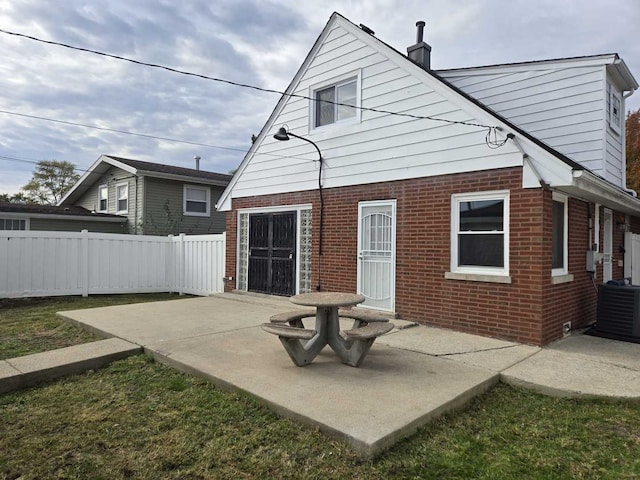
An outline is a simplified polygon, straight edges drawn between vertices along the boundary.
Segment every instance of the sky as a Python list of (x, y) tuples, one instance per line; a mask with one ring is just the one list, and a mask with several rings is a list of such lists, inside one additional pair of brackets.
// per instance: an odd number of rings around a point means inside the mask
[[(640, 82), (640, 44), (637, 33), (640, 22), (640, 0), (325, 0), (99, 0), (0, 0), (0, 29), (227, 80), (284, 91), (334, 10), (355, 23), (368, 25), (378, 38), (403, 52), (415, 41), (416, 21), (425, 20), (425, 41), (432, 46), (431, 60), (433, 69), (441, 69), (618, 52)], [(81, 174), (102, 154), (194, 168), (193, 156), (201, 156), (200, 169), (225, 173), (239, 166), (254, 134), (258, 134), (279, 99), (278, 95), (165, 71), (0, 33), (0, 193), (15, 194), (30, 180), (36, 161), (53, 159), (74, 162)], [(26, 115), (208, 145), (202, 146), (87, 128), (31, 118)], [(640, 109), (640, 90), (627, 99), (627, 111)]]

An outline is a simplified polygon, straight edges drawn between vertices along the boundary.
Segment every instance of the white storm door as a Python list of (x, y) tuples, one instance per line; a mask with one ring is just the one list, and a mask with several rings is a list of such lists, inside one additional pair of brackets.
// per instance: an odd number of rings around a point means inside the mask
[(365, 296), (364, 307), (388, 311), (395, 311), (395, 232), (396, 200), (387, 201), (359, 202), (357, 286), (358, 293)]
[(603, 283), (605, 283), (612, 279), (612, 264), (613, 242), (613, 224), (612, 211), (608, 209), (604, 209), (603, 228)]

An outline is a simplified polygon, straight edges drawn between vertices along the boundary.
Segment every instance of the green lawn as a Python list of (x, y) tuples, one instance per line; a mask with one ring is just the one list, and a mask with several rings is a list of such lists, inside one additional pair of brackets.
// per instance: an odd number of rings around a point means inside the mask
[[(28, 390), (0, 395), (0, 479), (68, 478), (87, 479), (217, 479), (258, 478), (266, 480), (284, 478), (323, 479), (627, 479), (640, 478), (640, 404), (557, 399), (501, 385), (476, 400), (464, 411), (439, 419), (374, 459), (362, 460), (345, 444), (327, 438), (315, 429), (280, 418), (247, 395), (222, 391), (204, 380), (181, 374), (142, 355), (114, 363), (110, 367)], [(140, 295), (3, 302), (0, 312), (0, 340), (5, 357), (94, 339), (55, 319), (55, 311), (145, 300), (161, 300), (178, 296), (158, 295)], [(6, 338), (16, 345), (5, 347)]]
[(0, 396), (0, 478), (21, 479), (50, 478), (106, 479), (129, 478), (152, 479), (170, 478), (211, 479), (261, 478), (348, 479), (545, 479), (562, 478), (609, 479), (640, 478), (640, 405), (555, 399), (501, 385), (477, 400), (465, 411), (436, 421), (373, 460), (361, 460), (343, 443), (330, 440), (314, 429), (280, 418), (254, 400), (242, 394), (222, 391), (205, 381), (173, 371), (142, 355), (118, 362), (105, 369), (30, 390)]
[(58, 311), (114, 305), (183, 298), (175, 294), (161, 293), (155, 294), (108, 295), (91, 296), (86, 298), (77, 296), (73, 297), (58, 297), (15, 299), (0, 299), (0, 359), (6, 359), (98, 340), (100, 338), (59, 319), (56, 315)]

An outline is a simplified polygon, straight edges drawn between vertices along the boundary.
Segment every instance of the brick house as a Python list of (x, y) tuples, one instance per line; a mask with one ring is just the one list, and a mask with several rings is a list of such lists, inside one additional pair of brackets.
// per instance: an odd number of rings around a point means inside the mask
[(566, 330), (584, 327), (595, 321), (596, 284), (624, 276), (624, 231), (640, 232), (640, 200), (626, 188), (624, 149), (624, 99), (639, 85), (616, 54), (439, 71), (430, 69), (430, 47), (422, 39), (422, 25), (418, 24), (418, 39), (406, 56), (376, 38), (372, 31), (333, 14), (217, 204), (226, 213), (227, 229), (226, 288), (287, 296), (313, 290), (358, 292), (365, 296), (364, 307), (387, 311), (424, 324), (541, 345), (560, 338)]

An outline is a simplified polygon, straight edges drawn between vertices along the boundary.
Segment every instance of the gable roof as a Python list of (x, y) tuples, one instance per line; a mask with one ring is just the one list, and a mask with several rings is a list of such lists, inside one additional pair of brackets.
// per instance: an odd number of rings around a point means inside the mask
[(19, 214), (23, 214), (20, 216), (39, 217), (50, 217), (65, 218), (81, 220), (92, 219), (90, 220), (106, 221), (125, 222), (128, 217), (112, 214), (92, 212), (85, 208), (77, 206), (61, 206), (26, 204), (4, 203), (0, 203), (0, 216), (2, 213)]
[(101, 155), (71, 188), (60, 201), (59, 205), (72, 203), (80, 197), (105, 173), (112, 167), (116, 167), (128, 172), (132, 175), (166, 179), (199, 184), (220, 186), (224, 187), (228, 185), (232, 177), (230, 175), (207, 171), (174, 166), (107, 155)]
[[(410, 60), (407, 56), (376, 37), (339, 14), (334, 12), (317, 39), (261, 130), (256, 141), (251, 146), (233, 178), (218, 201), (217, 208), (221, 210), (231, 209), (231, 193), (250, 160), (281, 112), (289, 97), (303, 77), (309, 65), (315, 57), (328, 33), (338, 22), (355, 36), (399, 66), (413, 73), (460, 107), (464, 105), (477, 118), (480, 123), (487, 122), (491, 125), (501, 127), (502, 135), (513, 133), (527, 147), (528, 153), (534, 153), (544, 160), (543, 170), (551, 174), (557, 171), (563, 185), (573, 185), (574, 172), (580, 172), (588, 169), (510, 121), (480, 101), (454, 85), (432, 70), (426, 69)], [(617, 188), (623, 201), (627, 196), (634, 209), (640, 210), (640, 201), (588, 170), (590, 179), (602, 183), (601, 189)], [(626, 67), (616, 54), (601, 56), (575, 57), (603, 63), (603, 57), (627, 71)], [(628, 78), (633, 85), (638, 85), (629, 72)], [(523, 62), (517, 65), (546, 62)], [(517, 148), (525, 155), (519, 143)], [(434, 81), (441, 86), (434, 85)], [(536, 174), (535, 168), (531, 167)]]

